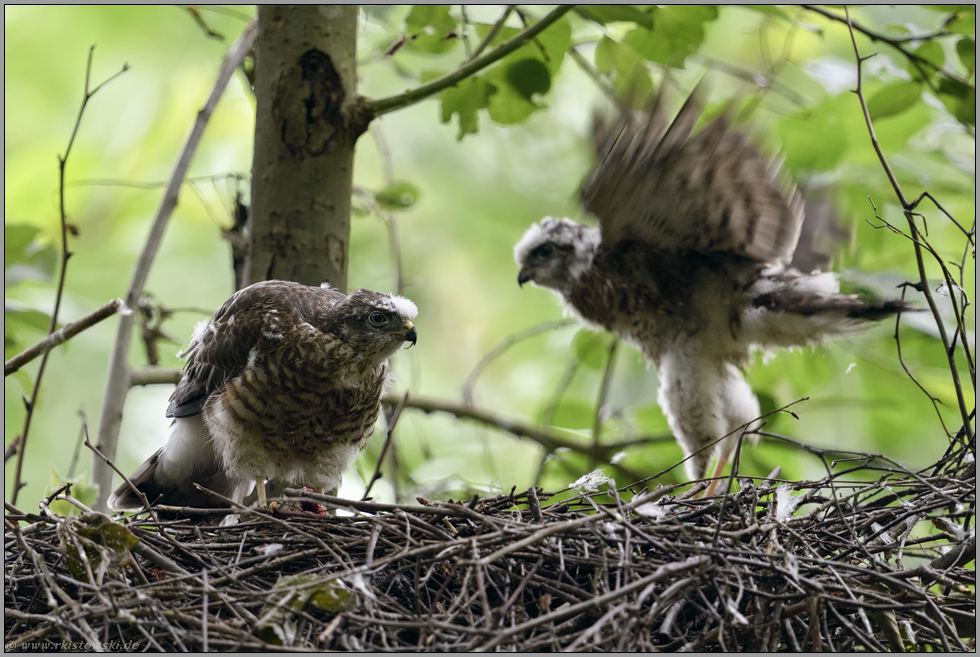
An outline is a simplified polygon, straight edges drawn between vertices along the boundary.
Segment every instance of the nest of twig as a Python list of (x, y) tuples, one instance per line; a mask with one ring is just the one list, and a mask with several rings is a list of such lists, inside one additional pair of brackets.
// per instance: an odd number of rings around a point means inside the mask
[(694, 650), (793, 651), (975, 650), (975, 573), (963, 567), (975, 559), (975, 469), (970, 450), (961, 450), (928, 471), (907, 472), (869, 457), (829, 464), (832, 474), (816, 482), (739, 479), (738, 492), (710, 499), (639, 486), (616, 490), (598, 477), (587, 483), (603, 491), (555, 495), (535, 490), (465, 502), (421, 500), (420, 506), (356, 502), (286, 490), (301, 502), (243, 516), (231, 527), (202, 524), (200, 518), (163, 519), (143, 513), (118, 524), (94, 513), (79, 518), (26, 514), (8, 506), (5, 524), (5, 631), (8, 650), (104, 648), (136, 650), (262, 649), (388, 651)]

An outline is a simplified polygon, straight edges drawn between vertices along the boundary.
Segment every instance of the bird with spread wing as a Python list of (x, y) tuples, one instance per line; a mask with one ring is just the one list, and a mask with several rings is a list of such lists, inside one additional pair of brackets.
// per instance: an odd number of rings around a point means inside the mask
[[(309, 486), (320, 492), (338, 487), (341, 477), (373, 431), (389, 376), (387, 361), (405, 342), (416, 343), (416, 305), (403, 297), (359, 289), (347, 296), (334, 289), (273, 280), (252, 284), (231, 296), (208, 322), (200, 323), (185, 353), (187, 359), (184, 374), (172, 396), (166, 416), (174, 418), (167, 442), (129, 478), (150, 502), (175, 506), (214, 507), (222, 503), (194, 484), (241, 503), (255, 483), (260, 506), (266, 504), (265, 481)], [(144, 503), (126, 482), (111, 495), (108, 506), (117, 510), (141, 509)]]
[(712, 458), (718, 458), (717, 477), (734, 447), (739, 430), (761, 415), (758, 400), (742, 374), (754, 350), (815, 344), (824, 338), (852, 333), (867, 323), (907, 309), (902, 301), (866, 301), (841, 292), (834, 273), (802, 272), (792, 266), (805, 217), (803, 197), (784, 177), (778, 164), (764, 158), (743, 132), (733, 128), (727, 112), (695, 133), (702, 111), (697, 92), (691, 95), (668, 126), (660, 99), (642, 120), (624, 112), (612, 127), (596, 122), (594, 138), (600, 161), (582, 185), (583, 206), (600, 220), (598, 229), (563, 218), (547, 218), (529, 228), (514, 250), (521, 284), (529, 282), (555, 291), (569, 310), (590, 326), (604, 328), (640, 349), (657, 368), (660, 383), (658, 401), (687, 458), (685, 468), (691, 480), (712, 474), (705, 472)]

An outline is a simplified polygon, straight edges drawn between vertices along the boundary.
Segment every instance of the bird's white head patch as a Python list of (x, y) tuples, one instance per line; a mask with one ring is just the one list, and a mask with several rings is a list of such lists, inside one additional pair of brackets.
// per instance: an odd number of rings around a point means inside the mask
[[(569, 246), (573, 248), (577, 256), (573, 264), (581, 263), (583, 267), (587, 266), (599, 245), (601, 238), (598, 229), (573, 222), (567, 218), (544, 217), (542, 221), (531, 226), (514, 248), (514, 254), (515, 262), (520, 266), (524, 266), (527, 262), (529, 254), (542, 245), (549, 242), (559, 246)], [(572, 276), (577, 276), (581, 271), (571, 271)]]
[(571, 285), (590, 267), (601, 240), (600, 229), (575, 223), (567, 218), (546, 217), (541, 222), (530, 227), (514, 249), (514, 257), (521, 270), (518, 279), (519, 283), (531, 282), (538, 286), (549, 288), (561, 294), (567, 294)]
[(418, 310), (416, 305), (410, 300), (401, 296), (395, 295), (382, 295), (380, 299), (374, 304), (379, 308), (395, 313), (403, 319), (412, 320), (418, 315)]

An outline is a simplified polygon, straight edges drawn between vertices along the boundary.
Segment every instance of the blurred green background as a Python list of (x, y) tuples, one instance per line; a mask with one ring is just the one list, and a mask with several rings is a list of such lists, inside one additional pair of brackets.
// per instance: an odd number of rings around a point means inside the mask
[[(585, 220), (575, 193), (592, 160), (588, 136), (593, 108), (609, 105), (588, 68), (615, 74), (616, 89), (659, 87), (666, 71), (680, 96), (707, 76), (715, 110), (733, 98), (751, 99), (758, 141), (782, 155), (791, 174), (832, 197), (854, 240), (842, 246), (834, 264), (851, 287), (898, 297), (897, 283), (919, 279), (908, 239), (875, 227), (871, 197), (884, 220), (905, 227), (905, 219), (870, 143), (854, 88), (856, 67), (847, 27), (800, 8), (664, 7), (646, 11), (653, 28), (605, 16), (604, 26), (569, 13), (553, 29), (571, 37), (587, 68), (566, 57), (539, 95), (509, 98), (503, 85), (484, 110), (451, 116), (453, 97), (445, 93), (379, 119), (358, 144), (354, 185), (370, 194), (402, 180), (417, 200), (391, 215), (399, 229), (405, 295), (420, 308), (418, 347), (397, 354), (397, 390), (460, 402), (464, 381), (486, 352), (517, 332), (563, 317), (557, 299), (544, 289), (518, 289), (511, 249), (529, 225), (547, 214)], [(92, 98), (67, 167), (66, 210), (75, 229), (60, 321), (72, 321), (124, 293), (173, 163), (226, 51), (255, 11), (247, 7), (6, 6), (5, 14), (5, 360), (43, 337), (53, 303), (59, 234), (56, 155), (63, 153), (81, 102), (88, 47), (96, 44), (92, 80), (97, 84), (128, 63), (131, 69)], [(748, 375), (766, 410), (810, 397), (769, 422), (768, 429), (814, 445), (883, 453), (913, 468), (935, 463), (949, 443), (932, 403), (903, 371), (896, 352), (894, 321), (886, 321), (859, 336), (814, 349), (760, 356)], [(160, 366), (174, 368), (196, 322), (206, 318), (233, 290), (229, 243), (222, 239), (237, 191), (247, 194), (255, 103), (241, 72), (230, 83), (204, 135), (146, 288), (157, 303), (178, 311), (162, 327), (177, 343), (163, 345)], [(921, 76), (896, 49), (858, 36), (862, 54), (878, 53), (864, 67), (879, 140), (908, 197), (929, 191), (961, 225), (975, 222), (975, 100), (959, 86), (922, 92)], [(394, 453), (372, 495), (385, 499), (523, 490), (537, 480), (547, 489), (561, 489), (596, 466), (572, 451), (546, 455), (537, 443), (467, 421), (407, 409), (398, 423)], [(519, 342), (490, 363), (472, 389), (474, 406), (533, 426), (550, 417), (556, 433), (589, 443), (610, 337), (586, 335), (572, 324)], [(80, 478), (91, 468), (91, 454), (77, 448), (85, 421), (94, 440), (115, 326), (111, 319), (77, 337), (50, 357), (27, 446), (21, 508), (31, 510), (56, 478)], [(397, 93), (456, 66), (501, 14), (503, 7), (466, 7), (469, 30), (459, 27), (461, 8), (410, 14), (411, 7), (365, 7), (359, 27), (359, 93), (372, 99)], [(855, 21), (893, 38), (943, 31), (951, 35), (904, 46), (975, 86), (972, 7), (882, 7), (855, 8)], [(603, 414), (603, 443), (670, 434), (656, 400), (657, 375), (632, 348), (619, 347)], [(901, 343), (906, 364), (922, 385), (942, 402), (937, 409), (951, 432), (961, 426), (946, 360), (929, 314), (902, 318)], [(164, 416), (171, 385), (133, 388), (126, 402), (118, 465), (129, 472), (163, 443), (169, 421)], [(387, 224), (355, 201), (349, 285), (392, 292), (396, 279)], [(742, 473), (763, 475), (779, 464), (790, 478), (822, 477), (820, 461), (783, 445), (764, 444), (743, 454)], [(922, 204), (930, 243), (947, 262), (966, 262), (965, 293), (975, 296), (975, 264), (962, 233), (930, 204)], [(36, 362), (5, 380), (5, 443), (23, 431), (24, 405), (38, 367)], [(635, 473), (654, 474), (676, 463), (682, 454), (672, 440), (627, 449), (616, 461)], [(359, 497), (381, 450), (385, 432), (377, 430), (340, 493)], [(392, 56), (384, 54), (403, 33), (447, 16), (463, 39), (410, 40)], [(130, 363), (146, 364), (146, 353), (137, 337)], [(7, 500), (16, 458), (5, 463)], [(220, 36), (211, 38), (194, 19), (195, 12)], [(940, 283), (938, 267), (927, 263), (934, 290)], [(547, 8), (527, 8), (529, 22), (545, 14)], [(678, 467), (660, 481), (681, 480)], [(522, 27), (516, 12), (507, 26)], [(975, 393), (964, 373), (968, 399)]]

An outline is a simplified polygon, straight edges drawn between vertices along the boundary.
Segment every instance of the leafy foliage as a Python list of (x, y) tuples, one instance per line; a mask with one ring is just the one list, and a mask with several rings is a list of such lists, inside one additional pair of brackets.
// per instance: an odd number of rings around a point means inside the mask
[[(808, 188), (828, 193), (853, 240), (836, 248), (835, 269), (856, 280), (859, 269), (879, 282), (877, 294), (900, 295), (895, 284), (919, 279), (910, 241), (881, 226), (906, 227), (901, 207), (873, 149), (854, 89), (857, 65), (842, 8), (585, 5), (563, 16), (542, 33), (433, 97), (383, 117), (360, 142), (354, 181), (378, 216), (354, 217), (350, 285), (402, 292), (419, 304), (419, 345), (398, 355), (399, 391), (456, 399), (467, 375), (487, 352), (522, 329), (559, 318), (562, 311), (544, 290), (517, 289), (510, 251), (527, 226), (545, 214), (583, 217), (575, 192), (590, 163), (590, 113), (619, 101), (643, 105), (664, 85), (671, 106), (704, 78), (716, 109), (737, 101), (763, 149), (783, 157), (789, 173)], [(228, 45), (208, 37), (179, 7), (14, 8), (5, 11), (8, 97), (5, 184), (5, 351), (8, 357), (44, 334), (55, 254), (45, 237), (58, 231), (53, 203), (55, 160), (74, 118), (85, 50), (94, 41), (102, 71), (132, 62), (133, 75), (102, 93), (86, 118), (69, 170), (68, 206), (78, 230), (62, 318), (67, 322), (121, 294), (177, 145), (198, 108), (207, 79)], [(582, 447), (548, 452), (532, 441), (439, 415), (404, 410), (377, 494), (381, 497), (525, 488), (536, 480), (547, 489), (561, 488), (597, 466), (587, 452), (599, 417), (598, 439), (625, 455), (606, 471), (624, 483), (634, 474), (652, 475), (672, 467), (681, 456), (656, 405), (656, 376), (630, 346), (611, 351), (609, 336), (565, 327), (518, 341), (487, 366), (475, 385), (475, 403), (509, 421), (521, 417)], [(968, 241), (951, 217), (970, 234), (975, 218), (975, 7), (851, 7), (863, 62), (865, 93), (880, 144), (908, 198), (931, 192), (943, 209), (925, 200), (916, 208), (936, 255), (924, 264), (932, 290), (943, 282), (938, 262), (949, 263), (966, 300), (975, 296), (975, 265)], [(938, 418), (954, 433), (960, 423), (944, 350), (924, 313), (901, 321), (903, 364), (941, 404), (935, 405), (904, 372), (890, 325), (838, 344), (758, 360), (749, 375), (766, 411), (810, 398), (768, 419), (767, 429), (825, 447), (840, 445), (884, 453), (913, 467), (934, 462), (949, 442)], [(224, 175), (250, 170), (253, 102), (245, 77), (223, 100), (206, 134), (149, 288), (166, 307), (203, 311), (177, 312), (164, 329), (185, 341), (194, 325), (232, 292), (228, 250), (218, 228), (230, 226), (234, 195)], [(421, 6), (365, 8), (358, 47), (360, 94), (372, 99), (402, 93), (492, 53), (545, 15), (546, 9), (493, 7)], [(64, 468), (80, 408), (99, 408), (112, 329), (106, 325), (85, 336), (70, 353), (52, 359), (28, 463), (28, 499), (41, 499), (50, 467)], [(129, 470), (159, 446), (166, 430), (166, 386), (134, 390), (126, 410), (120, 468)], [(763, 476), (777, 463), (786, 477), (808, 477), (822, 466), (782, 442), (745, 449), (743, 467)], [(22, 429), (24, 377), (5, 382), (7, 443)], [(211, 30), (232, 37), (248, 18), (243, 8), (221, 13), (199, 8)], [(371, 473), (385, 438), (377, 431), (361, 469)], [(616, 360), (605, 399), (597, 399), (611, 352)], [(161, 354), (163, 367), (179, 367), (174, 350)], [(973, 307), (966, 311), (970, 340), (975, 335)], [(395, 271), (392, 244), (399, 248), (401, 271)], [(361, 492), (348, 474), (346, 495)], [(677, 467), (657, 481), (682, 478)]]

